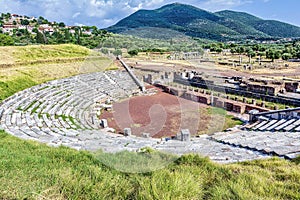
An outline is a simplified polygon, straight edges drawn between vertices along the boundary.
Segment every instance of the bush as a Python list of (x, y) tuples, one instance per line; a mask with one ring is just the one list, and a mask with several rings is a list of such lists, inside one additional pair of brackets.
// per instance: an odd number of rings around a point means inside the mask
[(120, 49), (116, 49), (113, 53), (115, 56), (120, 56), (118, 55), (122, 56), (122, 51)]
[(9, 46), (14, 45), (14, 41), (12, 37), (8, 35), (2, 34), (0, 34), (0, 46)]
[(131, 56), (137, 56), (138, 54), (138, 50), (131, 50), (127, 52), (129, 53), (128, 54)]

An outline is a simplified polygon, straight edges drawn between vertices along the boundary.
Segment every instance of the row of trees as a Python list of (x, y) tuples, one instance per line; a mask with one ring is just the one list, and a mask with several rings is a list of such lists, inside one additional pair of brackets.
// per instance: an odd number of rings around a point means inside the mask
[(267, 44), (243, 45), (232, 44), (216, 43), (207, 44), (203, 46), (204, 48), (209, 49), (213, 52), (221, 53), (222, 51), (226, 49), (230, 49), (230, 52), (233, 54), (247, 55), (249, 57), (254, 57), (258, 56), (265, 57), (274, 61), (274, 59), (280, 59), (287, 60), (293, 58), (295, 58), (300, 59), (300, 41), (296, 41), (292, 43), (281, 44), (271, 45)]
[(72, 34), (70, 29), (64, 28), (54, 29), (54, 33), (50, 34), (49, 32), (43, 32), (39, 31), (37, 27), (32, 30), (35, 34), (31, 34), (27, 29), (14, 29), (11, 36), (6, 34), (2, 34), (0, 29), (0, 35), (4, 35), (1, 37), (9, 39), (10, 42), (0, 42), (1, 46), (7, 45), (22, 44), (26, 45), (27, 44), (58, 44), (71, 43), (85, 46), (89, 48), (94, 48), (98, 46), (102, 42), (104, 38), (108, 37), (110, 34), (105, 30), (98, 29), (94, 27), (91, 35), (84, 34), (84, 31), (89, 30), (90, 27), (76, 27)]
[(75, 33), (70, 33), (70, 29), (64, 29), (57, 31), (50, 35), (49, 33), (43, 33), (39, 31), (37, 31), (36, 39), (36, 43), (45, 44), (58, 44), (71, 43), (85, 46), (89, 48), (95, 48), (101, 43), (104, 38), (109, 37), (109, 33), (107, 31), (103, 30), (97, 30), (97, 32), (93, 31), (98, 34), (96, 34), (88, 35), (83, 33), (81, 28), (77, 27), (79, 28), (75, 28)]

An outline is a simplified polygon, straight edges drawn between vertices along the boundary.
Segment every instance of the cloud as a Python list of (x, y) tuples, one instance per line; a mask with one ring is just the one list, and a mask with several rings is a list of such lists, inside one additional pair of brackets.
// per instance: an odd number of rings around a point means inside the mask
[[(154, 9), (166, 4), (177, 2), (173, 0), (33, 0), (0, 0), (1, 5), (0, 12), (8, 12), (32, 16), (42, 16), (51, 21), (63, 21), (69, 25), (81, 24), (90, 25), (95, 25), (102, 28), (112, 25), (121, 19), (140, 9)], [(248, 0), (187, 0), (183, 3), (194, 5), (204, 9), (212, 10), (212, 11), (220, 9), (226, 9), (252, 2)]]
[(76, 13), (71, 17), (73, 18), (77, 18), (79, 15), (80, 17), (80, 14), (82, 13), (78, 12)]

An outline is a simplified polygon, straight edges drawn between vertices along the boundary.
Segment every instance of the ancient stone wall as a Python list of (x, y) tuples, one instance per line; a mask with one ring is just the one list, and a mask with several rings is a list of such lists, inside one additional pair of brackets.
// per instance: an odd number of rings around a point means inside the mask
[(278, 103), (295, 106), (299, 106), (300, 108), (300, 99), (293, 99), (285, 97), (279, 96), (272, 96), (267, 94), (257, 93), (241, 89), (237, 89), (225, 86), (223, 86), (212, 84), (207, 84), (191, 82), (187, 80), (179, 79), (174, 79), (174, 82), (186, 85), (190, 85), (196, 87), (205, 89), (209, 89), (214, 91), (219, 92), (236, 95), (241, 96), (258, 99), (262, 99), (264, 101)]

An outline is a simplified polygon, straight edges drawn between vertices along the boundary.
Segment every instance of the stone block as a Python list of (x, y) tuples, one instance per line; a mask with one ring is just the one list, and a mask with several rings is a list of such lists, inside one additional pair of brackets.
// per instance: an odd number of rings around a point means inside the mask
[(189, 130), (187, 129), (182, 129), (181, 132), (181, 141), (190, 142), (191, 135)]
[(132, 128), (125, 128), (124, 131), (124, 136), (131, 136), (131, 132), (132, 134), (131, 129)]
[(150, 138), (150, 134), (148, 133), (142, 133), (142, 137), (145, 138)]
[(100, 125), (104, 128), (107, 128), (108, 127), (108, 123), (106, 119), (101, 119)]

